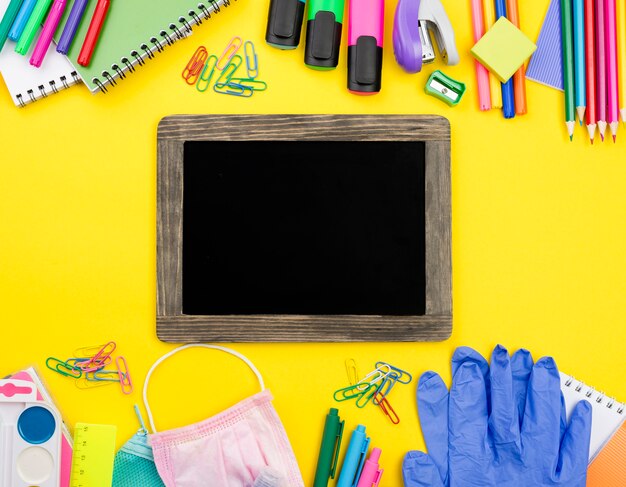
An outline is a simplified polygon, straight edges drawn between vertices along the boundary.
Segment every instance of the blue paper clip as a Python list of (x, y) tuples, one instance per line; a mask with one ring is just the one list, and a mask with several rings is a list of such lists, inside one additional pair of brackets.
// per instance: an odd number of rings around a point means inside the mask
[[(244, 44), (244, 53), (246, 60), (246, 67), (248, 78), (253, 79), (258, 76), (258, 61), (254, 46), (254, 45), (251, 41), (247, 40)], [(253, 59), (253, 63), (251, 63), (251, 58)]]
[(238, 84), (229, 82), (225, 84), (216, 84), (214, 87), (214, 91), (221, 94), (225, 94), (234, 96), (245, 97), (251, 97), (255, 91), (252, 88)]
[(380, 361), (376, 363), (376, 367), (385, 366), (389, 367), (389, 369), (394, 371), (399, 374), (397, 381), (402, 384), (409, 384), (412, 380), (412, 375), (409, 373), (399, 368), (393, 366), (386, 362)]

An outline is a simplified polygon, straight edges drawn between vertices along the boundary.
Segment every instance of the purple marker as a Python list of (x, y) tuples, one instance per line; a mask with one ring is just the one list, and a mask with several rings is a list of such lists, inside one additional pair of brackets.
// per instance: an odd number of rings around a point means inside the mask
[(74, 3), (67, 20), (56, 50), (60, 53), (65, 55), (68, 53), (85, 10), (88, 0), (76, 0)]

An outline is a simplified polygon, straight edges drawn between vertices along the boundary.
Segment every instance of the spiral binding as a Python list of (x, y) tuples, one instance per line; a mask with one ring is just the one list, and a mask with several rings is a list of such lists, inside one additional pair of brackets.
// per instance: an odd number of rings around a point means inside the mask
[(614, 398), (605, 395), (605, 394), (582, 382), (577, 380), (571, 376), (567, 376), (567, 380), (563, 383), (567, 387), (572, 387), (573, 383), (577, 383), (574, 387), (575, 392), (581, 393), (585, 387), (584, 395), (588, 398), (591, 398), (594, 394), (598, 394), (594, 401), (599, 404), (604, 404), (609, 410), (615, 408), (616, 413), (622, 415), (626, 409), (626, 405), (619, 402)]
[[(39, 84), (36, 89), (28, 89), (25, 94), (19, 93), (15, 95), (17, 101), (20, 107), (25, 107), (27, 103), (34, 102), (39, 99), (47, 97), (50, 93), (55, 94), (61, 89), (69, 88), (70, 84), (66, 76), (62, 76), (58, 78), (58, 82), (54, 79), (47, 82), (47, 84)], [(70, 75), (72, 78), (72, 85), (81, 81), (80, 77), (76, 71), (72, 71)]]
[(160, 31), (158, 36), (151, 36), (147, 43), (143, 43), (136, 49), (130, 51), (129, 56), (121, 58), (119, 63), (113, 64), (110, 70), (103, 71), (100, 77), (95, 77), (91, 80), (103, 93), (107, 92), (109, 87), (117, 85), (116, 79), (126, 79), (126, 74), (134, 72), (136, 65), (143, 66), (147, 60), (154, 58), (156, 53), (162, 53), (165, 48), (186, 37), (191, 33), (194, 26), (199, 25), (205, 20), (210, 19), (212, 15), (220, 13), (221, 9), (229, 7), (233, 0), (205, 0), (197, 4), (197, 10), (189, 10), (186, 16), (179, 16), (178, 25), (174, 23), (169, 24), (168, 28)]

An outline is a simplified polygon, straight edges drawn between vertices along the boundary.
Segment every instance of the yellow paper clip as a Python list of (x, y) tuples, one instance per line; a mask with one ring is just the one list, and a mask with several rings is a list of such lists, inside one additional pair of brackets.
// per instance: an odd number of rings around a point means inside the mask
[(358, 381), (358, 375), (359, 377), (358, 371), (355, 360), (351, 358), (345, 361), (346, 372), (348, 377), (349, 385), (355, 385)]
[[(197, 81), (196, 85), (196, 89), (201, 92), (205, 92), (210, 86), (210, 83), (216, 68), (217, 60), (217, 56), (212, 55), (209, 56)], [(208, 71), (208, 77), (206, 74)]]
[(88, 346), (79, 348), (74, 351), (74, 356), (80, 359), (89, 359), (96, 354), (103, 348), (105, 343), (93, 346)]
[(182, 76), (186, 83), (190, 85), (194, 85), (197, 81), (202, 71), (206, 61), (208, 57), (208, 52), (204, 46), (199, 46), (187, 64), (182, 73)]
[(246, 63), (246, 67), (248, 78), (253, 79), (257, 77), (259, 72), (258, 69), (258, 61), (254, 45), (251, 41), (247, 40), (244, 44), (244, 52)]
[(224, 70), (230, 62), (242, 44), (242, 40), (239, 36), (234, 36), (231, 40), (227, 46), (218, 60), (216, 66), (218, 70)]

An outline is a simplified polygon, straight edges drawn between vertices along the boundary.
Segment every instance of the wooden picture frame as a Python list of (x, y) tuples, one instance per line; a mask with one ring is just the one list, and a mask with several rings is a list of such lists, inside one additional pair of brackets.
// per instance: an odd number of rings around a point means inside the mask
[[(439, 116), (415, 115), (178, 115), (165, 117), (159, 124), (157, 142), (157, 335), (162, 341), (179, 343), (188, 342), (337, 342), (346, 341), (387, 342), (438, 341), (447, 339), (452, 332), (451, 218), (450, 128), (448, 120)], [(308, 141), (331, 140), (354, 141), (424, 141), (426, 157), (425, 179), (426, 287), (426, 314), (418, 316), (364, 316), (358, 315), (320, 316), (268, 315), (231, 316), (199, 316), (183, 314), (182, 276), (183, 194), (183, 149), (185, 141), (233, 141), (238, 140), (299, 140)]]

